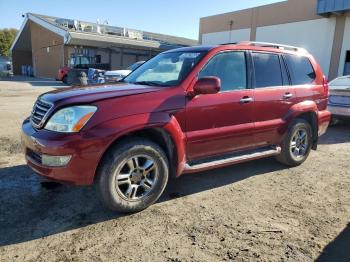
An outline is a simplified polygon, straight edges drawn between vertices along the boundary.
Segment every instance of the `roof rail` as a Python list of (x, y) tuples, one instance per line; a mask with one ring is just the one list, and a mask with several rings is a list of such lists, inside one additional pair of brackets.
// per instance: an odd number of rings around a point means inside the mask
[(262, 47), (275, 48), (283, 50), (288, 50), (300, 52), (307, 53), (307, 50), (303, 48), (293, 46), (289, 45), (277, 44), (278, 43), (260, 42), (246, 41), (242, 41), (237, 44), (242, 45), (257, 46)]
[(239, 43), (237, 42), (229, 42), (227, 43), (223, 43), (219, 45), (236, 45)]

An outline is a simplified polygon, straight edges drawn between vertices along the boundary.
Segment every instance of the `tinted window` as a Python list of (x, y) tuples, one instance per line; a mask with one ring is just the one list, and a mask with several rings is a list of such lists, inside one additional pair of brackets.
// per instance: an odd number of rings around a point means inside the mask
[(221, 91), (227, 91), (247, 88), (247, 80), (246, 65), (245, 52), (225, 52), (217, 55), (208, 62), (204, 67), (199, 74), (199, 78), (207, 76), (215, 76), (221, 79)]
[(292, 83), (294, 85), (298, 85), (309, 84), (313, 82), (313, 81), (316, 77), (314, 70), (308, 58), (299, 56), (291, 55), (286, 55), (286, 60), (289, 71), (291, 73)]
[(281, 86), (283, 85), (281, 69), (280, 65), (279, 56), (274, 54), (258, 53), (253, 53), (252, 56), (254, 65), (255, 77), (255, 87), (259, 88), (277, 86)]

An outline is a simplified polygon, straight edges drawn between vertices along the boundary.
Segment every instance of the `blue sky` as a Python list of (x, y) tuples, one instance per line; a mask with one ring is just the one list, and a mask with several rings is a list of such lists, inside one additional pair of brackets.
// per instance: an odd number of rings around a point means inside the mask
[(53, 1), (45, 0), (0, 0), (0, 28), (20, 28), (23, 19), (21, 15), (27, 12), (31, 12), (35, 13), (94, 22), (98, 19), (101, 21), (107, 20), (110, 25), (126, 27), (142, 30), (179, 36), (186, 37), (194, 39), (198, 39), (199, 18), (206, 16), (267, 4), (281, 1), (279, 0), (219, 0), (215, 1), (211, 0), (175, 0), (171, 1), (167, 0), (109, 0), (57, 0)]

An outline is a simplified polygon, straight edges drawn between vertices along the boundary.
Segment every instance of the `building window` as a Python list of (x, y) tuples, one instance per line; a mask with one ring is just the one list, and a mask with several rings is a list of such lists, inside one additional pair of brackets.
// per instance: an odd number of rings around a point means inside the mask
[(346, 57), (344, 67), (343, 75), (350, 75), (350, 51), (346, 51)]
[(101, 55), (96, 55), (95, 57), (95, 61), (97, 64), (101, 63)]

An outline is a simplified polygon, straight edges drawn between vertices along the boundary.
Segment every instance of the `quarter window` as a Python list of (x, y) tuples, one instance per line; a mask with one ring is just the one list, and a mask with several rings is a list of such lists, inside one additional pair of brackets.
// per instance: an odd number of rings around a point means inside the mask
[(270, 87), (279, 86), (283, 86), (282, 74), (281, 69), (279, 56), (274, 54), (260, 53), (253, 53), (252, 55), (254, 67), (255, 75), (255, 87), (258, 88)]
[(197, 77), (201, 78), (209, 76), (214, 76), (220, 78), (221, 82), (221, 91), (227, 91), (245, 89), (247, 88), (247, 79), (246, 60), (244, 52), (225, 52), (218, 54), (209, 61), (203, 68)]
[(309, 84), (313, 82), (315, 80), (316, 76), (315, 72), (308, 58), (300, 56), (292, 55), (285, 55), (287, 64), (289, 71), (291, 74), (292, 84), (295, 85), (300, 85)]

